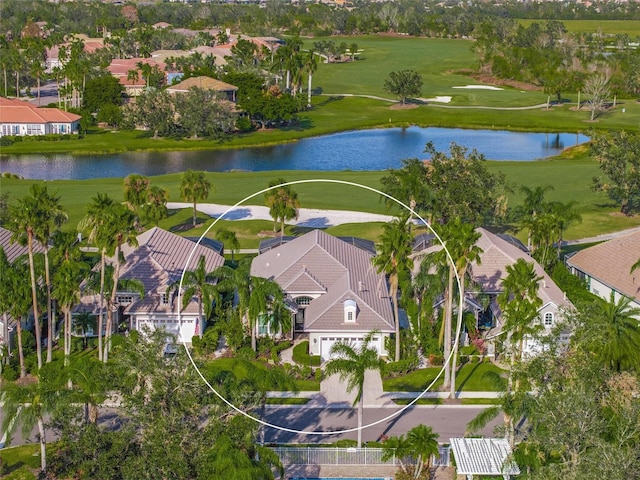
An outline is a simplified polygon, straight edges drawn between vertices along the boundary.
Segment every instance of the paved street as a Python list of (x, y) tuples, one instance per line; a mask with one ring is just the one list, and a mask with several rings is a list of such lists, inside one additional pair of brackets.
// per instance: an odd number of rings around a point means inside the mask
[[(440, 405), (436, 406), (413, 406), (397, 416), (363, 430), (363, 441), (377, 440), (383, 435), (390, 436), (402, 434), (419, 424), (425, 424), (432, 427), (440, 436), (439, 441), (448, 442), (449, 438), (463, 436), (466, 430), (466, 424), (484, 409), (479, 406), (465, 406)], [(278, 406), (274, 405), (267, 408), (265, 420), (272, 424), (296, 430), (326, 432), (342, 430), (357, 427), (356, 408), (313, 408), (297, 406)], [(346, 438), (357, 439), (357, 432), (334, 434), (311, 435), (286, 432), (265, 426), (265, 442), (272, 443), (327, 443)], [(402, 407), (364, 408), (364, 424), (374, 423), (398, 411)], [(480, 433), (493, 437), (493, 428), (503, 420), (499, 417)]]

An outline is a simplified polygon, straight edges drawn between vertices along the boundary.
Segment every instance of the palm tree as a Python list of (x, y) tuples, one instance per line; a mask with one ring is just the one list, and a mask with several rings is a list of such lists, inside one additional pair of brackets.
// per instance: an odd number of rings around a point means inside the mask
[(516, 216), (523, 226), (527, 227), (529, 231), (528, 235), (527, 244), (528, 249), (532, 247), (532, 230), (531, 225), (539, 213), (543, 212), (546, 208), (544, 197), (545, 193), (554, 189), (554, 187), (550, 185), (542, 186), (537, 186), (533, 188), (522, 185), (519, 190), (526, 196), (524, 197), (523, 204), (515, 209)]
[(5, 321), (7, 321), (6, 312), (10, 314), (16, 323), (16, 327), (20, 373), (21, 378), (26, 377), (26, 368), (24, 356), (22, 336), (22, 323), (29, 313), (32, 306), (30, 297), (29, 272), (27, 265), (18, 258), (13, 264), (9, 264), (5, 254), (4, 249), (0, 246), (0, 271), (3, 273), (0, 277), (0, 305), (5, 313)]
[(640, 370), (640, 359), (638, 355), (640, 348), (640, 325), (637, 319), (640, 317), (640, 308), (631, 307), (632, 299), (627, 297), (621, 297), (616, 303), (613, 291), (609, 302), (598, 302), (596, 310), (596, 316), (595, 320), (599, 330), (598, 341), (593, 343), (595, 352), (600, 359), (607, 367), (617, 372), (625, 370)]
[(105, 232), (108, 225), (109, 211), (114, 205), (113, 199), (106, 194), (98, 193), (87, 207), (87, 213), (78, 226), (79, 231), (89, 231), (88, 238), (88, 242), (97, 246), (100, 251), (100, 284), (99, 291), (100, 299), (97, 334), (98, 334), (98, 358), (102, 361), (102, 341), (104, 310), (104, 294), (106, 262), (107, 251), (110, 240)]
[(85, 263), (70, 261), (66, 261), (59, 267), (54, 275), (55, 287), (53, 290), (52, 295), (59, 303), (64, 315), (64, 365), (68, 366), (71, 351), (72, 316), (71, 313), (73, 307), (79, 303), (80, 299), (80, 284), (86, 273), (87, 269)]
[(33, 194), (33, 188), (39, 188), (34, 184), (31, 188), (31, 194), (17, 201), (10, 210), (10, 217), (13, 223), (14, 233), (12, 240), (27, 246), (31, 286), (32, 305), (35, 327), (36, 351), (38, 368), (42, 368), (42, 346), (41, 335), (42, 335), (37, 296), (37, 282), (34, 263), (34, 242), (36, 235), (36, 230), (44, 219), (43, 211), (41, 207)]
[[(399, 461), (401, 469), (407, 476), (416, 479), (422, 478), (423, 472), (430, 469), (432, 456), (439, 454), (439, 444), (437, 439), (439, 435), (433, 431), (431, 427), (420, 424), (410, 430), (406, 436), (391, 437), (383, 442), (383, 460), (388, 460), (394, 457)], [(404, 460), (411, 460), (415, 463), (410, 467), (404, 464)]]
[(218, 229), (215, 236), (216, 239), (224, 244), (231, 252), (231, 260), (235, 265), (234, 253), (240, 249), (240, 243), (235, 232), (222, 227), (223, 228)]
[(40, 377), (28, 376), (16, 382), (4, 382), (0, 387), (0, 399), (4, 404), (3, 409), (4, 417), (1, 431), (8, 436), (20, 425), (25, 438), (29, 436), (35, 426), (38, 430), (41, 462), (41, 472), (45, 473), (47, 468), (46, 453), (46, 431), (45, 416), (55, 408), (62, 391), (59, 385), (45, 379), (41, 371)]
[(428, 208), (431, 197), (430, 187), (427, 181), (428, 171), (424, 162), (416, 158), (402, 160), (402, 168), (398, 169), (388, 169), (387, 174), (381, 180), (384, 192), (394, 198), (383, 197), (388, 208), (397, 206), (396, 199), (406, 204), (410, 209), (408, 221), (409, 225), (412, 225), (413, 215), (413, 211), (421, 212)]
[[(215, 279), (213, 273), (206, 272), (206, 260), (203, 254), (199, 258), (196, 269), (191, 271), (185, 271), (182, 283), (183, 290), (182, 297), (182, 309), (186, 308), (194, 296), (197, 298), (198, 306), (198, 317), (195, 328), (194, 334), (202, 337), (206, 326), (206, 322), (211, 316), (212, 309), (214, 302), (219, 303), (220, 299), (220, 295), (214, 283)], [(175, 284), (169, 287), (169, 290), (178, 286)]]
[(400, 333), (398, 299), (399, 280), (401, 276), (408, 278), (407, 272), (411, 271), (413, 265), (413, 261), (409, 256), (412, 251), (412, 238), (407, 228), (405, 220), (397, 218), (383, 226), (383, 231), (376, 246), (377, 254), (372, 260), (375, 267), (378, 273), (384, 273), (388, 276), (390, 287), (390, 294), (394, 310), (395, 330), (395, 361), (400, 361)]
[(279, 220), (280, 226), (281, 239), (284, 234), (284, 224), (285, 220), (290, 220), (298, 217), (300, 205), (297, 194), (289, 185), (283, 185), (287, 183), (282, 177), (269, 182), (269, 189), (265, 194), (265, 198), (266, 204), (269, 208), (269, 213), (274, 220), (274, 233), (276, 230), (276, 225)]
[(257, 336), (259, 325), (261, 320), (268, 320), (269, 326), (271, 331), (285, 331), (289, 329), (290, 325), (287, 321), (292, 319), (284, 307), (284, 295), (282, 290), (276, 282), (264, 278), (250, 276), (250, 290), (247, 307), (248, 319), (248, 326), (251, 332), (251, 346), (254, 351), (257, 351)]
[(112, 280), (112, 288), (107, 307), (107, 316), (105, 338), (105, 344), (103, 348), (103, 361), (106, 363), (108, 359), (108, 353), (110, 349), (110, 340), (112, 328), (114, 310), (116, 307), (116, 294), (118, 290), (119, 282), (121, 259), (121, 249), (124, 244), (128, 244), (134, 247), (138, 245), (135, 226), (136, 222), (136, 218), (135, 214), (121, 204), (114, 204), (108, 211), (108, 215), (105, 224), (105, 239), (108, 239), (108, 253), (114, 255), (114, 264)]
[(147, 203), (147, 200), (150, 182), (148, 177), (137, 174), (130, 174), (125, 178), (123, 183), (124, 193), (124, 198), (127, 205), (130, 209), (136, 212)]
[(363, 339), (361, 345), (357, 348), (346, 342), (338, 342), (333, 345), (331, 349), (331, 359), (326, 363), (324, 371), (327, 376), (338, 374), (342, 382), (347, 381), (347, 391), (352, 392), (355, 388), (357, 391), (353, 406), (358, 405), (358, 434), (357, 447), (361, 449), (362, 441), (362, 431), (364, 400), (363, 396), (364, 389), (365, 375), (368, 370), (372, 370), (381, 371), (384, 365), (384, 361), (379, 356), (377, 349), (369, 347), (375, 335), (379, 334), (379, 332), (371, 331)]
[(107, 396), (107, 379), (108, 377), (104, 363), (94, 357), (74, 357), (69, 365), (68, 374), (73, 386), (72, 390), (74, 402), (83, 403), (85, 407), (85, 412), (84, 416), (85, 424), (96, 424), (98, 416), (98, 406), (106, 400)]
[(35, 238), (43, 245), (45, 273), (45, 282), (47, 302), (47, 323), (48, 327), (47, 342), (47, 363), (52, 362), (52, 350), (55, 320), (52, 309), (51, 294), (52, 285), (51, 280), (49, 256), (49, 243), (56, 229), (60, 227), (68, 218), (67, 214), (61, 207), (59, 203), (60, 197), (58, 196), (49, 194), (46, 185), (41, 185), (33, 184), (30, 191), (34, 198), (40, 209), (40, 214), (38, 217), (38, 222), (34, 229)]
[(312, 84), (312, 77), (318, 67), (318, 63), (317, 59), (313, 50), (309, 50), (307, 54), (304, 59), (304, 67), (308, 73), (308, 108), (312, 107), (311, 106)]
[(208, 198), (210, 191), (215, 191), (213, 186), (206, 177), (205, 171), (195, 171), (188, 169), (182, 176), (180, 188), (180, 193), (182, 200), (193, 202), (193, 227), (195, 228), (197, 223), (196, 212), (197, 202), (206, 200)]
[(145, 218), (154, 222), (157, 227), (160, 220), (168, 216), (167, 202), (169, 197), (166, 189), (154, 185), (149, 187), (146, 202), (143, 209)]
[[(458, 216), (453, 221), (447, 224), (442, 236), (445, 246), (445, 251), (448, 251), (451, 256), (448, 263), (450, 270), (453, 270), (459, 280), (460, 286), (459, 293), (460, 305), (458, 309), (458, 324), (462, 325), (462, 319), (464, 311), (465, 281), (467, 270), (471, 263), (480, 263), (480, 256), (483, 251), (476, 244), (481, 235), (474, 228), (472, 224), (463, 224)], [(455, 382), (457, 351), (459, 347), (459, 332), (457, 332), (453, 347), (452, 362), (450, 367), (451, 371), (451, 376), (449, 385), (451, 398), (455, 398)], [(445, 307), (451, 311), (445, 318), (452, 319), (453, 305), (451, 292), (448, 297), (451, 302)], [(449, 278), (448, 293), (453, 291), (453, 275), (449, 274)], [(445, 325), (444, 329), (451, 331), (452, 325)], [(449, 358), (445, 354), (445, 359)]]
[[(536, 320), (538, 316), (538, 310), (542, 304), (542, 300), (538, 296), (539, 281), (543, 278), (535, 273), (534, 264), (519, 258), (515, 263), (506, 267), (507, 276), (502, 282), (502, 293), (498, 295), (497, 300), (502, 311), (503, 323), (503, 329), (506, 333), (511, 365), (507, 392), (510, 393), (513, 389), (513, 372), (516, 361), (522, 360), (525, 338), (538, 332), (542, 327)], [(516, 383), (515, 390), (520, 386)]]

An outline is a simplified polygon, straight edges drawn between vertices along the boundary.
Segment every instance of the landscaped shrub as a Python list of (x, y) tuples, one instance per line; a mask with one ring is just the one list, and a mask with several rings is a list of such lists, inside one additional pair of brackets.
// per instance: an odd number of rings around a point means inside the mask
[(243, 360), (255, 360), (256, 358), (256, 352), (254, 352), (252, 348), (248, 346), (246, 346), (238, 349), (236, 353), (236, 357)]
[(459, 351), (460, 355), (476, 355), (480, 353), (475, 345), (469, 345), (461, 347)]
[(404, 359), (397, 362), (390, 362), (384, 365), (384, 368), (383, 372), (385, 377), (394, 378), (408, 373), (416, 369), (419, 362), (417, 357), (411, 359)]
[(309, 342), (305, 340), (294, 347), (293, 352), (293, 359), (296, 363), (307, 366), (321, 366), (321, 357), (309, 355)]
[(13, 364), (10, 364), (2, 366), (2, 372), (1, 376), (3, 380), (8, 381), (13, 381), (17, 379), (18, 377), (18, 366)]
[(430, 354), (428, 358), (429, 358), (429, 364), (432, 366), (440, 366), (444, 364), (444, 360), (443, 356), (440, 355)]

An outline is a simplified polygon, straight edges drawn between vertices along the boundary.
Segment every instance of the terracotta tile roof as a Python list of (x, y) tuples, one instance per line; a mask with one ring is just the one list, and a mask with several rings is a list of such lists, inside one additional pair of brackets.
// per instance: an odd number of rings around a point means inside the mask
[(626, 296), (640, 300), (640, 269), (631, 273), (631, 267), (640, 257), (640, 230), (579, 251), (573, 255), (567, 260), (567, 264), (576, 268)]
[[(288, 293), (306, 293), (302, 290), (308, 287), (308, 292), (326, 293), (311, 301), (305, 310), (305, 331), (368, 331), (375, 329), (385, 332), (393, 332), (395, 325), (385, 276), (377, 273), (371, 262), (372, 257), (370, 253), (319, 230), (314, 230), (289, 242), (272, 249), (256, 257), (252, 263), (251, 274), (276, 281)], [(356, 323), (344, 323), (344, 300), (355, 300), (357, 305)]]
[[(28, 253), (27, 247), (23, 246), (16, 242), (12, 242), (11, 239), (14, 233), (13, 232), (2, 227), (0, 227), (0, 245), (4, 250), (9, 262), (12, 263), (19, 257)], [(35, 253), (41, 253), (45, 250), (40, 242), (35, 241), (33, 249)]]
[(55, 108), (39, 108), (26, 101), (15, 99), (8, 99), (0, 96), (0, 123), (9, 123), (13, 124), (24, 123), (32, 124), (55, 123), (71, 123), (80, 120), (81, 116)]

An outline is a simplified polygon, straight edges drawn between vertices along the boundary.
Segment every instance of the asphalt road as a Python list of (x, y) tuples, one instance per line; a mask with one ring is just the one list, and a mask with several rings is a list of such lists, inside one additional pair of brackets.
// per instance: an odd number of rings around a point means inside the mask
[[(372, 426), (363, 429), (363, 441), (376, 441), (384, 435), (389, 436), (404, 434), (416, 425), (423, 424), (430, 426), (438, 433), (440, 442), (448, 442), (449, 438), (464, 436), (467, 423), (482, 411), (484, 407), (468, 406), (440, 405), (436, 406), (415, 406), (394, 417)], [(297, 406), (284, 406), (272, 405), (267, 408), (264, 420), (272, 424), (290, 429), (304, 431), (333, 432), (357, 427), (357, 418), (356, 409), (348, 408), (309, 408)], [(288, 432), (270, 427), (264, 427), (264, 442), (269, 443), (328, 443), (343, 439), (357, 439), (357, 432), (343, 433), (309, 434)], [(380, 408), (364, 408), (364, 425), (375, 423), (397, 411), (401, 407), (384, 407)], [(502, 420), (501, 415), (488, 425), (481, 433), (487, 436), (494, 436), (493, 430)]]
[[(432, 427), (439, 435), (439, 442), (448, 442), (450, 437), (459, 437), (464, 435), (467, 423), (483, 410), (483, 407), (441, 405), (437, 406), (417, 406), (409, 408), (401, 414), (376, 425), (363, 429), (363, 441), (379, 440), (382, 435), (391, 436), (403, 434), (418, 424), (424, 424)], [(275, 425), (297, 430), (329, 432), (357, 427), (356, 409), (348, 408), (309, 408), (301, 406), (286, 406), (272, 405), (267, 407), (264, 420)], [(357, 439), (357, 432), (315, 435), (286, 432), (270, 427), (264, 427), (264, 442), (269, 443), (330, 443), (342, 439)], [(364, 408), (364, 423), (374, 423), (398, 411), (400, 407)], [(38, 442), (35, 429), (28, 438), (23, 437), (19, 427), (12, 437), (10, 443), (2, 446), (12, 446)], [(117, 422), (116, 410), (110, 408), (101, 410), (99, 422), (107, 428), (113, 428)], [(501, 415), (480, 433), (493, 437), (493, 428), (501, 422)], [(54, 441), (55, 437), (52, 432), (47, 430), (47, 442)], [(0, 407), (0, 426), (3, 420), (3, 413)]]

